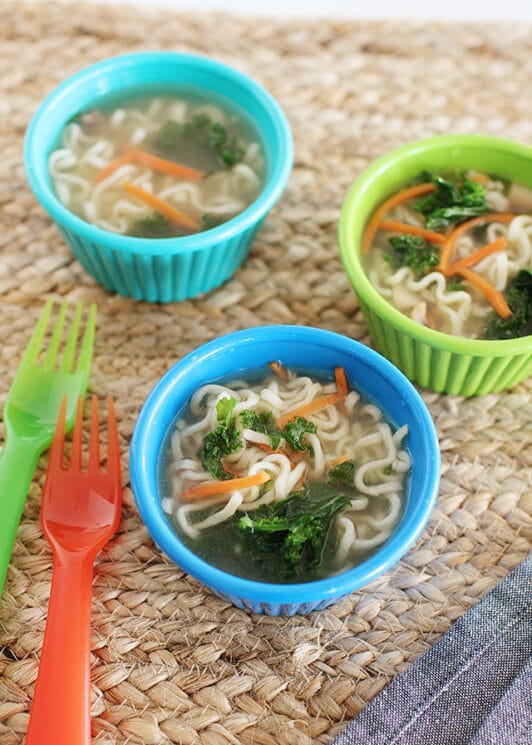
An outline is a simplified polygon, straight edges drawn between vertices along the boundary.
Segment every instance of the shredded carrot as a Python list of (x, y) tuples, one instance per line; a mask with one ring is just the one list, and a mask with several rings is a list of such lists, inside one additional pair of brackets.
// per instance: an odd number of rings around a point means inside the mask
[(286, 381), (289, 377), (287, 369), (278, 361), (272, 361), (269, 365), (270, 369), (281, 379)]
[(367, 253), (369, 249), (381, 222), (387, 212), (397, 205), (416, 197), (434, 191), (436, 187), (432, 182), (424, 182), (402, 190), (394, 194), (383, 202), (375, 212), (369, 221), (364, 234), (362, 242), (362, 247), (363, 253)]
[(275, 450), (268, 444), (264, 443), (254, 442), (252, 444), (257, 447), (261, 449), (270, 455), (275, 454), (280, 454), (284, 456), (289, 460), (290, 464), (290, 469), (294, 470), (298, 462), (302, 459), (300, 453), (292, 451), (289, 452), (283, 448), (279, 448)]
[(204, 482), (193, 485), (183, 490), (181, 494), (183, 501), (192, 501), (196, 499), (224, 494), (240, 489), (248, 488), (263, 484), (270, 479), (270, 475), (265, 471), (260, 471), (257, 474), (225, 480)]
[(154, 155), (135, 147), (128, 147), (124, 153), (113, 160), (96, 174), (95, 179), (95, 183), (100, 183), (111, 175), (123, 165), (132, 163), (138, 165), (143, 166), (157, 172), (193, 181), (200, 181), (205, 175), (203, 172), (163, 158)]
[(292, 410), (281, 416), (277, 421), (278, 426), (282, 429), (288, 422), (297, 417), (303, 417), (311, 413), (318, 411), (331, 405), (334, 405), (343, 401), (348, 393), (348, 384), (345, 370), (342, 366), (337, 366), (334, 371), (337, 388), (336, 392), (322, 395), (309, 403)]
[(305, 480), (304, 476), (301, 476), (299, 480), (297, 482), (294, 488), (294, 491), (300, 491), (304, 488)]
[(99, 183), (105, 180), (121, 167), (132, 162), (132, 160), (129, 154), (125, 154), (116, 158), (103, 168), (97, 173), (94, 179), (95, 183)]
[(483, 185), (487, 184), (490, 180), (487, 174), (481, 173), (477, 173), (468, 177), (469, 180), (475, 183), (477, 183)]
[(492, 242), (487, 244), (486, 244), (479, 249), (461, 259), (458, 260), (448, 265), (444, 272), (445, 275), (449, 277), (454, 275), (460, 269), (472, 267), (491, 254), (504, 250), (506, 246), (506, 238), (502, 236)]
[(200, 225), (198, 221), (181, 212), (165, 201), (136, 185), (125, 181), (122, 185), (123, 189), (133, 196), (144, 202), (158, 212), (161, 213), (180, 226), (196, 231), (200, 229)]
[(443, 244), (446, 240), (446, 235), (417, 226), (394, 220), (384, 220), (379, 223), (379, 228), (383, 230), (418, 236), (423, 237), (430, 242), (434, 244)]
[(280, 428), (284, 427), (288, 422), (297, 417), (303, 417), (309, 414), (340, 402), (346, 397), (336, 391), (335, 393), (323, 394), (311, 402), (286, 413), (278, 419), (277, 423)]
[(513, 213), (487, 213), (466, 221), (458, 225), (448, 236), (446, 241), (443, 245), (440, 255), (440, 260), (438, 268), (444, 274), (451, 260), (453, 250), (459, 238), (470, 230), (491, 222), (510, 223), (515, 216)]
[(279, 450), (274, 450), (269, 444), (261, 442), (252, 442), (251, 444), (256, 447), (264, 451), (269, 454), (274, 454), (280, 452)]
[[(275, 450), (270, 444), (261, 442), (254, 441), (250, 441), (250, 445), (254, 446), (261, 449), (269, 454), (282, 454), (289, 458), (292, 456), (287, 451), (280, 447)], [(296, 455), (298, 453), (291, 453)]]
[(334, 467), (340, 465), (345, 462), (349, 459), (348, 455), (344, 453), (331, 461), (329, 465), (331, 466), (329, 467)]
[(503, 318), (508, 318), (512, 312), (501, 292), (490, 282), (475, 272), (467, 268), (462, 268), (455, 271), (478, 289), (487, 299), (491, 304), (497, 313)]
[(138, 148), (131, 147), (127, 149), (127, 154), (133, 163), (150, 169), (157, 172), (193, 181), (199, 181), (205, 176), (204, 172), (198, 170), (167, 159), (156, 156)]
[(349, 389), (348, 384), (346, 373), (344, 368), (340, 366), (336, 366), (334, 371), (336, 383), (338, 394), (342, 395), (343, 399), (347, 394)]

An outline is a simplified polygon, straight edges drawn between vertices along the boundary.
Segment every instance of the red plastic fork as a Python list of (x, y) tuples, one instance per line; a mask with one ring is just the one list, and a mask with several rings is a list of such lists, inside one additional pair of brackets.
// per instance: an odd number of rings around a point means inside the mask
[(64, 446), (66, 411), (66, 399), (62, 401), (49, 460), (41, 505), (41, 525), (54, 553), (54, 566), (45, 635), (25, 745), (89, 745), (91, 739), (90, 708), (90, 619), (93, 567), (97, 554), (117, 529), (120, 517), (122, 491), (117, 426), (112, 400), (108, 399), (107, 454), (105, 468), (100, 461), (98, 401), (92, 396), (88, 463), (84, 469), (82, 453), (82, 398), (78, 399), (69, 465), (64, 467)]

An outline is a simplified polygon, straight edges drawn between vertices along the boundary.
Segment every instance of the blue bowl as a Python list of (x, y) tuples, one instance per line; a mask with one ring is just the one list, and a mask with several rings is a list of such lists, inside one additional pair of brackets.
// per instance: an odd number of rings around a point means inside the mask
[[(286, 615), (303, 614), (326, 607), (369, 582), (396, 563), (421, 534), (429, 518), (438, 492), (440, 473), (440, 456), (437, 436), (430, 414), (417, 391), (404, 375), (380, 354), (356, 341), (323, 329), (281, 325), (258, 327), (227, 334), (200, 347), (180, 360), (167, 372), (153, 389), (140, 412), (131, 443), (130, 466), (133, 493), (141, 516), (155, 542), (175, 563), (218, 595), (239, 607), (270, 615)], [(249, 580), (226, 573), (202, 560), (181, 542), (162, 509), (158, 475), (163, 445), (179, 414), (198, 387), (213, 380), (236, 376), (267, 365), (273, 360), (280, 360), (287, 366), (331, 373), (336, 365), (344, 366), (351, 381), (356, 381), (357, 389), (383, 410), (388, 421), (396, 427), (407, 423), (409, 430), (407, 444), (412, 460), (412, 467), (406, 490), (406, 502), (401, 520), (391, 537), (378, 551), (353, 569), (332, 578), (296, 584), (273, 584)]]
[[(290, 127), (280, 106), (261, 85), (240, 72), (212, 59), (194, 55), (158, 51), (128, 54), (107, 59), (83, 69), (64, 81), (45, 98), (31, 120), (25, 137), (24, 156), (27, 179), (37, 199), (55, 222), (74, 255), (88, 273), (109, 290), (137, 299), (158, 302), (179, 301), (211, 290), (226, 281), (242, 263), (263, 220), (285, 189), (293, 163), (293, 142)], [(213, 95), (240, 111), (250, 120), (258, 134), (265, 154), (266, 176), (261, 194), (247, 209), (220, 226), (186, 237), (159, 239), (138, 238), (114, 234), (84, 221), (65, 208), (55, 195), (48, 170), (49, 155), (59, 144), (64, 127), (74, 116), (104, 101), (121, 100), (144, 93), (168, 94), (184, 88)]]

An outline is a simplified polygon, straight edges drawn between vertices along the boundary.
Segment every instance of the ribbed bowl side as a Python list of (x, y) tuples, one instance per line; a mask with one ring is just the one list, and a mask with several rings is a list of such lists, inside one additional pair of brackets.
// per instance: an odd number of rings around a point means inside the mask
[(108, 289), (114, 289), (114, 284), (110, 288), (111, 280), (105, 263), (98, 255), (98, 249), (92, 242), (83, 240), (74, 233), (56, 223), (59, 231), (73, 254), (88, 274), (94, 277), (97, 281), (102, 283)]
[(456, 395), (470, 396), (483, 395), (511, 388), (532, 374), (532, 353), (528, 352), (521, 355), (511, 356), (480, 356), (456, 353), (448, 350), (438, 348), (408, 336), (385, 321), (365, 304), (360, 305), (376, 349), (394, 364), (412, 381), (433, 391)]
[(240, 266), (248, 253), (260, 223), (231, 238), (200, 250), (173, 254), (165, 253), (157, 255), (137, 253), (126, 253), (110, 248), (106, 248), (85, 240), (69, 230), (59, 227), (60, 231), (75, 257), (87, 272), (108, 290), (139, 300), (161, 303), (184, 300), (209, 291), (225, 282)]
[[(271, 616), (284, 616), (305, 615), (317, 610), (321, 610), (340, 600), (342, 596), (334, 597), (330, 597), (324, 600), (301, 603), (270, 603), (262, 601), (255, 601), (230, 594), (217, 591), (215, 588), (211, 588), (216, 595), (242, 609), (250, 611), (259, 614)], [(289, 594), (289, 586), (287, 586), (287, 594)]]

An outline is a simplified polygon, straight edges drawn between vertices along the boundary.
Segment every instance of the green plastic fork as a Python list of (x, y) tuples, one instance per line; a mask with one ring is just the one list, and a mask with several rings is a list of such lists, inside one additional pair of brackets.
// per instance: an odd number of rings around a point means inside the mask
[[(55, 301), (51, 297), (45, 304), (10, 389), (4, 407), (5, 444), (0, 455), (0, 598), (2, 591), (25, 501), (40, 455), (51, 444), (63, 395), (67, 397), (67, 431), (73, 427), (78, 397), (86, 392), (93, 350), (96, 308), (91, 304), (87, 315), (83, 337), (79, 340), (84, 305), (77, 303), (73, 311), (70, 326), (67, 330), (68, 300), (60, 304), (55, 324), (47, 331)], [(49, 340), (45, 346), (45, 336)]]

